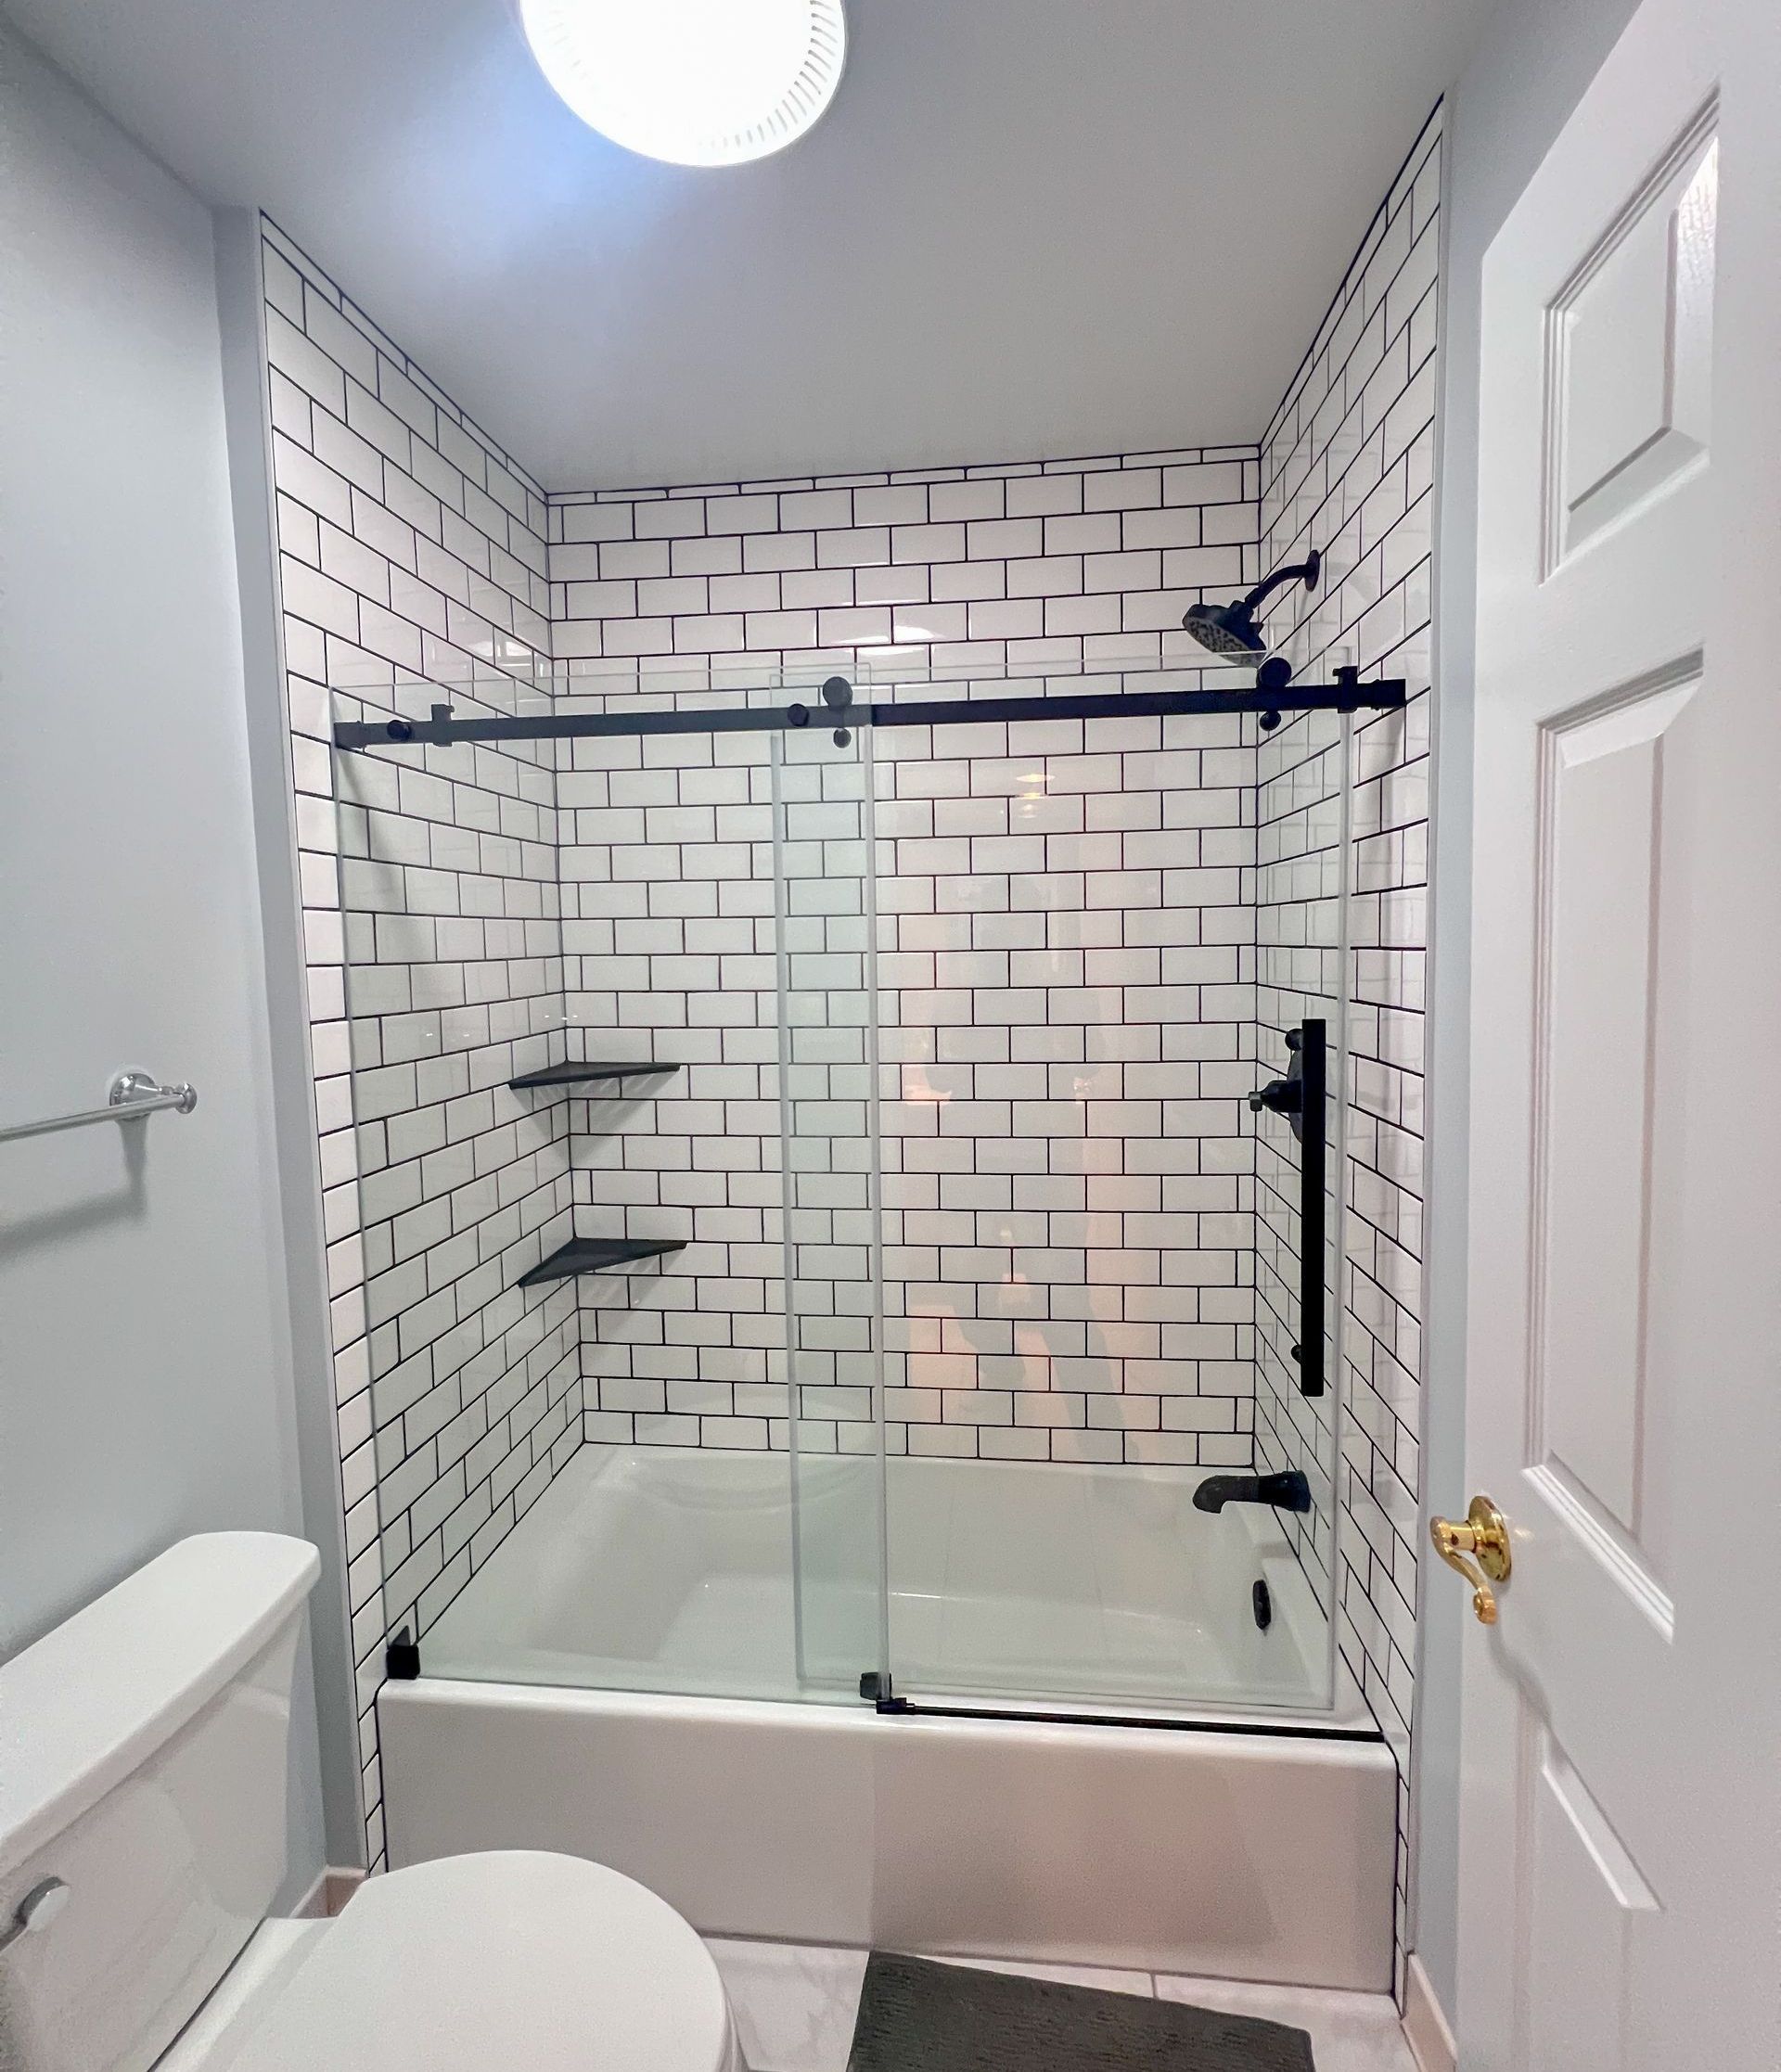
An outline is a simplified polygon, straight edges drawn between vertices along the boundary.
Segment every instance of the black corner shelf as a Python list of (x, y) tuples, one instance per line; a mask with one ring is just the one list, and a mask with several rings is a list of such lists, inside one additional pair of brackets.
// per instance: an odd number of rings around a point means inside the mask
[(672, 1240), (575, 1238), (557, 1250), (519, 1279), (518, 1287), (524, 1288), (585, 1273), (617, 1269), (684, 1250), (685, 1241)]
[(507, 1083), (515, 1091), (564, 1086), (585, 1081), (618, 1081), (634, 1076), (675, 1072), (681, 1068), (678, 1063), (645, 1059), (615, 1061), (574, 1060), (550, 1066), (512, 1078)]

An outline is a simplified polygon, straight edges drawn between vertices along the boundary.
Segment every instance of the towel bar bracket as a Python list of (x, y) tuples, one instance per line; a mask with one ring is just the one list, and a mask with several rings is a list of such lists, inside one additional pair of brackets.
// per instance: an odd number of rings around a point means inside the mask
[(106, 1106), (34, 1121), (0, 1127), (0, 1143), (53, 1133), (102, 1122), (129, 1123), (163, 1109), (189, 1115), (197, 1106), (198, 1093), (191, 1083), (163, 1084), (144, 1071), (124, 1071), (115, 1076), (109, 1086)]

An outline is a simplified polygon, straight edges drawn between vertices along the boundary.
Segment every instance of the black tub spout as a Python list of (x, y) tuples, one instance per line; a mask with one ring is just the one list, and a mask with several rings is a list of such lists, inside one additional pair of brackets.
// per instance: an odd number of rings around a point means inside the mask
[(1308, 1479), (1302, 1472), (1295, 1469), (1262, 1476), (1232, 1474), (1213, 1475), (1203, 1479), (1195, 1490), (1193, 1500), (1196, 1508), (1216, 1514), (1229, 1502), (1258, 1503), (1298, 1513), (1309, 1512), (1313, 1505)]

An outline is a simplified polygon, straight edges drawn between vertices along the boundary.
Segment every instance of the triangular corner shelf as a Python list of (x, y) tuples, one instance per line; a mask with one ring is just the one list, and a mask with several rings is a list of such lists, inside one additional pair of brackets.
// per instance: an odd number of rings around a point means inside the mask
[(580, 1274), (619, 1269), (684, 1250), (685, 1240), (575, 1238), (555, 1251), (522, 1276), (517, 1284), (521, 1289)]
[(507, 1085), (514, 1090), (546, 1089), (598, 1081), (621, 1081), (629, 1077), (676, 1072), (681, 1068), (679, 1063), (644, 1059), (601, 1061), (583, 1059), (552, 1065), (510, 1079)]

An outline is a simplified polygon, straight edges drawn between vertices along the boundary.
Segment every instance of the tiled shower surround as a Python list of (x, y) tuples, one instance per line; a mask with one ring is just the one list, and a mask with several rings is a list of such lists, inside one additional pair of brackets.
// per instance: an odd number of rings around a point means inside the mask
[(451, 1594), (580, 1441), (581, 1387), (573, 1293), (515, 1294), (512, 1279), (537, 1257), (537, 1231), (554, 1215), (566, 1221), (570, 1183), (563, 1119), (529, 1113), (503, 1086), (514, 1041), (560, 1021), (561, 977), (553, 772), (548, 755), (477, 749), (462, 757), (332, 760), (329, 685), (387, 704), (396, 677), (424, 675), (466, 707), (506, 710), (548, 691), (548, 633), (544, 495), (309, 262), (267, 224), (263, 240), (270, 450), (276, 499), (284, 649), (328, 1269), (369, 1861), (381, 1859), (381, 1809), (373, 1705), (387, 1635)]
[[(1286, 598), (1302, 675), (1347, 662), (1411, 680), (1412, 707), (1358, 729), (1345, 1375), (1352, 1415), (1339, 1495), (1341, 1644), (1403, 1761), (1407, 1753), (1415, 1563), (1421, 921), (1437, 125), (1430, 123), (1260, 446), (763, 483), (547, 495), (268, 225), (268, 349), (293, 745), (372, 1860), (381, 1844), (373, 1711), (386, 1635), (433, 1618), (583, 1437), (762, 1449), (787, 1443), (775, 1350), (779, 1265), (772, 771), (764, 735), (345, 757), (334, 799), (327, 686), (374, 711), (425, 707), (429, 684), (464, 711), (532, 707), (672, 695), (675, 670), (878, 668), (891, 641), (959, 674), (1040, 679), (1182, 653), (1181, 612), (1318, 544), (1328, 559), (1317, 596)], [(1281, 1031), (1333, 993), (1333, 724), (1206, 719), (882, 731), (874, 745), (884, 1060), (897, 1079), (883, 1113), (890, 1444), (1016, 1458), (1308, 1464), (1307, 1407), (1288, 1376), (1293, 1162), (1241, 1098), (1283, 1056)], [(823, 1275), (806, 1260), (800, 1295), (805, 1442), (856, 1448), (866, 1433), (855, 1256), (829, 1261), (836, 1324), (820, 1327)], [(860, 747), (833, 752), (827, 799), (807, 793), (814, 735), (781, 774), (790, 838), (815, 811), (854, 868), (796, 863), (791, 890), (859, 885)], [(514, 1280), (574, 1231), (685, 1239), (661, 1269), (517, 1293)], [(595, 1100), (508, 1092), (512, 1073), (585, 1047), (680, 1067)], [(800, 1117), (800, 1146), (860, 1146), (855, 1112)], [(842, 960), (821, 983), (858, 1009), (859, 965)], [(1326, 1500), (1303, 1553), (1329, 1559)]]

